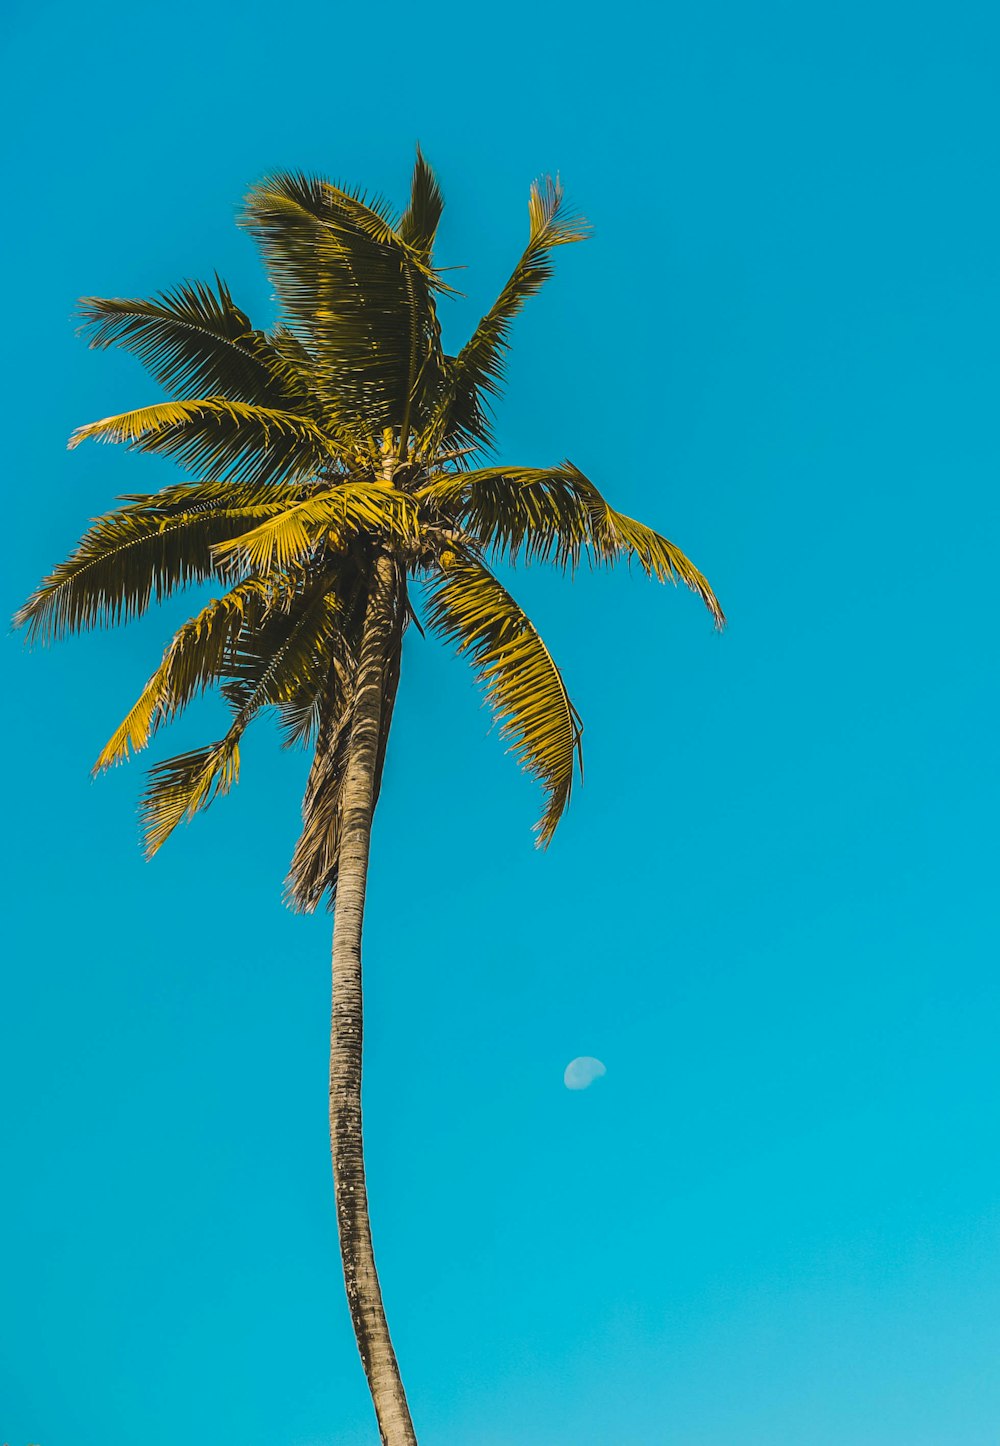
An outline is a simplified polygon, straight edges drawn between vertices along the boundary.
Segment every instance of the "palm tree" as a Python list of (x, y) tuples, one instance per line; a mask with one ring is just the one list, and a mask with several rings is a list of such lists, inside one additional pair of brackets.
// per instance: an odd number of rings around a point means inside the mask
[(385, 1317), (372, 1249), (362, 1145), (362, 928), (371, 831), (398, 682), (403, 632), (415, 615), (409, 586), (421, 584), (425, 627), (469, 659), (505, 740), (545, 794), (537, 841), (547, 846), (569, 799), (582, 728), (561, 676), (535, 627), (491, 568), (499, 560), (536, 559), (562, 568), (629, 560), (660, 581), (681, 579), (703, 599), (721, 627), (723, 614), (707, 580), (672, 542), (611, 508), (591, 481), (569, 462), (543, 469), (482, 465), (492, 445), (491, 404), (500, 393), (513, 318), (551, 273), (553, 251), (585, 237), (585, 223), (566, 214), (560, 185), (549, 180), (531, 187), (529, 242), (505, 287), (457, 356), (442, 351), (436, 301), (450, 290), (432, 259), (443, 202), (434, 175), (418, 151), (408, 208), (399, 218), (383, 202), (301, 174), (274, 174), (250, 191), (242, 221), (260, 246), (283, 316), (269, 332), (254, 329), (225, 286), (187, 282), (148, 301), (86, 298), (80, 306), (92, 347), (124, 346), (177, 398), (81, 426), (69, 446), (94, 438), (177, 459), (191, 476), (152, 494), (130, 495), (88, 529), (74, 553), (45, 580), (15, 619), (41, 642), (93, 626), (124, 623), (182, 587), (214, 581), (220, 591), (177, 631), (140, 695), (97, 759), (95, 772), (126, 759), (207, 688), (218, 684), (232, 714), (222, 738), (153, 766), (141, 806), (147, 855), (154, 855), (174, 828), (238, 781), (241, 736), (258, 713), (275, 709), (288, 743), (312, 746), (301, 830), (285, 888), (292, 907), (311, 912), (325, 898), (334, 909), (330, 1075), (330, 1131), (340, 1245), (350, 1311), (384, 1446), (416, 1441)]

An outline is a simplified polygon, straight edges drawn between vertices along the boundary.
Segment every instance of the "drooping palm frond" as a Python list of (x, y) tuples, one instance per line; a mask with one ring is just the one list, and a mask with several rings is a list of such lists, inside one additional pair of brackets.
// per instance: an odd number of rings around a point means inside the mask
[(72, 448), (89, 439), (126, 444), (133, 450), (168, 455), (201, 476), (235, 481), (251, 478), (260, 483), (311, 476), (344, 460), (344, 445), (309, 417), (293, 414), (279, 409), (236, 402), (221, 396), (150, 405), (76, 428), (68, 444)]
[(563, 190), (558, 180), (547, 177), (533, 184), (529, 196), (529, 238), (525, 251), (496, 301), (456, 357), (445, 360), (440, 398), (427, 432), (432, 441), (457, 438), (488, 447), (492, 441), (488, 409), (490, 399), (500, 396), (513, 321), (529, 297), (538, 292), (554, 272), (552, 254), (556, 248), (583, 240), (590, 234), (585, 220), (565, 211)]
[(391, 427), (405, 436), (425, 411), (425, 398), (435, 390), (441, 352), (433, 293), (440, 286), (421, 249), (404, 239), (389, 208), (315, 178), (282, 172), (269, 178), (249, 192), (243, 223), (259, 243), (291, 329), (315, 358), (320, 389), (345, 429), (359, 437)]
[[(307, 746), (319, 747), (319, 737), (332, 716), (339, 716), (349, 696), (365, 613), (369, 581), (368, 548), (367, 544), (356, 550), (335, 557), (323, 551), (315, 569), (315, 576), (326, 578), (337, 603), (337, 623), (327, 636), (319, 639), (312, 673), (303, 677), (276, 703), (284, 747)], [(223, 688), (232, 701), (239, 702), (239, 689), (246, 686), (249, 675), (243, 681)], [(264, 643), (263, 650), (273, 649), (274, 644)]]
[(337, 625), (338, 605), (335, 597), (322, 590), (297, 608), (279, 644), (266, 656), (260, 656), (259, 639), (251, 629), (243, 643), (247, 652), (254, 650), (259, 665), (255, 681), (241, 693), (230, 728), (222, 739), (205, 747), (157, 764), (149, 771), (147, 787), (140, 804), (147, 858), (156, 853), (179, 823), (194, 816), (238, 781), (240, 765), (240, 740), (252, 720), (263, 709), (288, 699), (313, 673), (317, 652), (327, 644)]
[(224, 564), (213, 554), (213, 545), (241, 535), (256, 521), (270, 514), (266, 507), (225, 508), (194, 504), (190, 511), (144, 510), (136, 504), (96, 520), (68, 559), (57, 566), (14, 618), (15, 626), (27, 626), (30, 641), (43, 643), (96, 626), (121, 624), (142, 614), (152, 601), (160, 602), (180, 588), (226, 574)]
[(608, 562), (621, 558), (634, 559), (646, 574), (662, 582), (682, 582), (699, 597), (712, 614), (718, 629), (723, 628), (726, 621), (724, 612), (708, 580), (677, 546), (649, 527), (605, 505), (594, 508), (594, 547)]
[(485, 547), (492, 549), (509, 561), (524, 560), (554, 561), (559, 566), (577, 567), (591, 537), (590, 514), (572, 477), (563, 469), (541, 469), (500, 467), (439, 474), (417, 492), (419, 500), (439, 507)]
[(537, 826), (539, 844), (547, 845), (570, 798), (575, 762), (580, 759), (581, 724), (557, 667), (530, 619), (487, 567), (466, 550), (460, 550), (453, 563), (428, 582), (427, 625), (469, 657), (499, 727), (500, 737), (509, 743), (521, 767), (540, 782), (546, 794), (546, 808)]
[(136, 355), (154, 377), (175, 394), (191, 391), (298, 413), (309, 410), (310, 400), (305, 377), (296, 369), (235, 304), (227, 286), (217, 276), (215, 288), (197, 281), (188, 281), (149, 300), (86, 297), (79, 303), (82, 328), (92, 348), (103, 349), (116, 345)]
[(316, 744), (302, 803), (302, 827), (294, 849), (284, 887), (286, 902), (298, 912), (313, 913), (326, 893), (332, 907), (335, 897), (340, 848), (340, 794), (346, 768), (351, 724), (350, 687), (342, 688), (331, 675), (321, 696)]
[(217, 797), (228, 793), (238, 781), (240, 770), (240, 734), (231, 729), (221, 740), (166, 760), (149, 770), (146, 790), (139, 802), (146, 858), (152, 858), (179, 823), (205, 808)]
[(214, 599), (179, 629), (165, 651), (163, 660), (98, 757), (94, 767), (95, 773), (123, 761), (146, 746), (161, 723), (175, 717), (199, 694), (228, 674), (237, 637), (244, 629), (257, 630), (264, 615), (278, 609), (286, 612), (295, 595), (295, 583), (289, 578), (283, 582), (255, 577), (238, 584), (221, 598)]
[[(340, 798), (347, 764), (352, 723), (356, 669), (367, 602), (367, 590), (356, 599), (352, 618), (339, 636), (342, 641), (350, 640), (348, 648), (341, 652), (328, 670), (319, 709), (315, 751), (303, 801), (303, 822), (285, 883), (286, 901), (299, 912), (313, 912), (325, 896), (331, 909), (335, 901), (341, 839)], [(397, 567), (389, 617), (384, 621), (384, 661), (378, 747), (376, 755), (372, 807), (379, 795), (400, 670), (401, 641), (409, 613), (403, 569)]]
[(290, 690), (287, 698), (279, 700), (277, 704), (284, 748), (314, 746), (321, 728), (328, 695), (328, 679), (332, 675), (341, 689), (345, 688), (348, 666), (343, 634), (338, 630), (325, 650), (317, 650), (314, 672)]
[(418, 535), (417, 506), (410, 495), (373, 482), (352, 481), (324, 491), (319, 491), (235, 538), (220, 544), (216, 550), (217, 557), (235, 559), (246, 568), (259, 572), (306, 560), (321, 539), (331, 551), (341, 550), (353, 539), (364, 533), (389, 537), (398, 545), (416, 542)]
[(592, 563), (603, 564), (635, 560), (645, 573), (660, 581), (683, 582), (702, 599), (721, 628), (725, 621), (721, 606), (706, 578), (677, 546), (652, 529), (611, 508), (595, 485), (577, 468), (568, 462), (552, 469), (498, 468), (443, 474), (418, 491), (418, 498), (449, 509), (462, 525), (484, 545), (512, 562), (520, 558), (554, 561), (557, 565), (575, 567), (585, 555)]
[(280, 596), (263, 614), (251, 619), (237, 635), (227, 660), (226, 680), (222, 690), (238, 718), (248, 721), (261, 707), (285, 705), (316, 684), (318, 671), (331, 655), (331, 648), (338, 646), (345, 622), (344, 610), (328, 574), (317, 581), (306, 577), (302, 588), (283, 600)]

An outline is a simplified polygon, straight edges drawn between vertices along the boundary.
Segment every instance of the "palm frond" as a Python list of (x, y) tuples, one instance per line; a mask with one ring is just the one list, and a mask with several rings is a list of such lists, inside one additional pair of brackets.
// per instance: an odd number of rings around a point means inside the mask
[(529, 241), (522, 256), (496, 301), (455, 358), (445, 359), (441, 398), (427, 433), (435, 439), (455, 437), (488, 446), (492, 442), (488, 411), (489, 399), (498, 397), (501, 393), (513, 322), (528, 298), (538, 292), (553, 273), (553, 250), (586, 239), (590, 231), (584, 219), (565, 212), (563, 189), (558, 181), (548, 177), (532, 185), (529, 197)]
[(417, 253), (426, 266), (431, 266), (434, 241), (444, 205), (443, 195), (434, 173), (426, 161), (418, 144), (408, 208), (400, 220), (398, 231), (401, 239)]
[(294, 174), (276, 174), (254, 188), (248, 195), (243, 223), (258, 242), (292, 330), (315, 360), (319, 385), (343, 427), (356, 436), (376, 434), (387, 426), (400, 434), (404, 449), (408, 430), (422, 418), (428, 396), (433, 394), (440, 365), (440, 346), (433, 292), (441, 286), (419, 248), (405, 240), (388, 208), (315, 178)]
[(141, 615), (153, 601), (160, 602), (183, 586), (226, 575), (226, 568), (213, 554), (213, 545), (238, 536), (274, 510), (274, 506), (227, 508), (189, 502), (189, 510), (148, 508), (136, 503), (96, 520), (68, 559), (57, 566), (13, 619), (15, 627), (27, 626), (30, 642), (46, 642), (99, 625), (119, 625)]
[(234, 482), (251, 478), (260, 483), (313, 475), (343, 460), (343, 446), (310, 418), (278, 409), (233, 401), (221, 396), (193, 400), (159, 403), (95, 421), (73, 431), (69, 444), (71, 449), (88, 439), (127, 444), (131, 449), (171, 456), (197, 474)]
[(188, 281), (149, 300), (85, 297), (80, 302), (81, 329), (94, 349), (118, 346), (136, 355), (154, 377), (175, 394), (192, 391), (294, 412), (308, 409), (310, 399), (302, 377), (235, 304), (228, 288), (217, 276), (215, 288), (197, 281)]
[(329, 648), (323, 653), (317, 652), (314, 671), (289, 692), (289, 696), (278, 703), (284, 748), (314, 746), (323, 721), (328, 676), (332, 673), (338, 677), (342, 688), (345, 669), (342, 639), (339, 633), (332, 638)]
[(239, 781), (240, 742), (246, 729), (260, 710), (286, 700), (313, 674), (317, 650), (327, 644), (337, 625), (337, 599), (320, 590), (310, 600), (296, 610), (279, 644), (265, 655), (255, 631), (249, 630), (244, 641), (244, 667), (249, 674), (251, 656), (256, 674), (234, 701), (235, 715), (227, 734), (217, 742), (165, 761), (151, 768), (140, 808), (147, 858), (156, 853), (179, 823), (191, 818)]
[(329, 490), (316, 493), (232, 540), (219, 544), (216, 556), (232, 558), (248, 569), (259, 572), (305, 560), (321, 540), (333, 551), (342, 550), (348, 542), (363, 532), (390, 537), (397, 543), (415, 542), (418, 536), (417, 508), (413, 498), (404, 492), (365, 482), (349, 482)]
[(609, 507), (605, 504), (596, 508), (593, 527), (595, 549), (611, 562), (622, 557), (635, 560), (646, 574), (662, 582), (682, 582), (699, 597), (711, 613), (719, 630), (725, 626), (725, 614), (708, 580), (681, 549), (651, 528)]
[(285, 899), (298, 912), (313, 913), (326, 893), (331, 901), (335, 898), (341, 837), (340, 828), (340, 793), (346, 770), (352, 714), (349, 694), (325, 695), (320, 700), (320, 726), (302, 805), (302, 824), (285, 881)]
[(576, 567), (584, 555), (594, 564), (612, 564), (621, 560), (636, 561), (645, 573), (660, 581), (683, 582), (703, 600), (720, 628), (725, 624), (724, 613), (707, 579), (677, 546), (652, 529), (611, 508), (595, 485), (577, 468), (568, 462), (552, 469), (492, 468), (439, 475), (417, 493), (419, 499), (445, 509), (484, 546), (513, 562), (520, 558), (554, 561), (559, 566)]
[(316, 359), (298, 336), (291, 331), (284, 322), (279, 321), (266, 335), (266, 340), (279, 356), (282, 362), (298, 380), (301, 386), (309, 396), (310, 404), (309, 411), (316, 410), (320, 397), (315, 385)]
[(128, 516), (141, 515), (149, 519), (164, 520), (178, 515), (210, 511), (233, 511), (245, 516), (266, 516), (294, 505), (312, 494), (318, 486), (313, 480), (264, 482), (254, 478), (237, 481), (210, 479), (172, 483), (149, 493), (121, 494), (119, 500), (127, 504), (121, 511)]
[(237, 636), (227, 662), (227, 681), (222, 690), (244, 724), (263, 707), (288, 704), (316, 685), (318, 671), (330, 656), (343, 621), (341, 604), (327, 576), (310, 591), (270, 607), (263, 616), (250, 620)]
[(253, 577), (237, 585), (219, 599), (213, 599), (178, 630), (165, 652), (160, 665), (149, 679), (139, 697), (111, 737), (94, 764), (95, 773), (123, 761), (146, 746), (161, 723), (177, 716), (196, 696), (226, 675), (236, 640), (243, 629), (258, 630), (265, 615), (277, 608), (286, 612), (295, 594), (295, 584), (291, 579), (267, 580)]
[[(346, 767), (353, 716), (354, 691), (361, 630), (367, 598), (360, 597), (352, 619), (339, 634), (339, 641), (351, 640), (351, 647), (340, 652), (326, 674), (326, 684), (318, 701), (318, 725), (314, 755), (303, 801), (303, 823), (285, 883), (286, 901), (299, 912), (313, 912), (325, 896), (332, 909), (335, 900), (341, 836), (340, 819), (340, 795)], [(385, 653), (378, 748), (375, 763), (373, 808), (378, 799), (400, 671), (401, 641), (409, 612), (404, 579), (400, 569), (384, 643)]]
[(591, 537), (591, 516), (574, 478), (566, 468), (544, 469), (498, 467), (439, 474), (416, 493), (421, 502), (433, 504), (486, 547), (510, 561), (537, 559), (576, 568)]
[(216, 797), (226, 794), (238, 782), (240, 769), (239, 735), (231, 730), (222, 740), (168, 759), (149, 770), (146, 790), (140, 802), (140, 818), (142, 823), (146, 857), (151, 858), (179, 824), (210, 804)]
[(547, 846), (570, 799), (575, 760), (581, 760), (581, 721), (570, 700), (561, 675), (536, 629), (521, 608), (485, 565), (464, 549), (449, 567), (428, 583), (428, 625), (469, 657), (499, 727), (500, 737), (509, 743), (521, 767), (540, 782), (546, 794), (546, 808), (537, 826), (539, 844)]

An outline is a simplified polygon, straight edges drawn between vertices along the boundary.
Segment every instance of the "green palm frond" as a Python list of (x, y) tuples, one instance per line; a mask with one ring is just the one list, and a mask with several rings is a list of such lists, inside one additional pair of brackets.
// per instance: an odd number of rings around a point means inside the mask
[(584, 555), (594, 564), (612, 564), (621, 560), (637, 562), (644, 572), (660, 581), (683, 582), (703, 600), (720, 628), (725, 622), (724, 613), (707, 579), (677, 546), (652, 529), (611, 508), (595, 485), (577, 468), (568, 462), (552, 469), (492, 468), (440, 475), (418, 492), (418, 498), (449, 510), (479, 542), (512, 562), (520, 558), (554, 561), (557, 565), (575, 567)]
[(288, 700), (314, 675), (317, 652), (329, 647), (330, 638), (337, 626), (338, 606), (336, 598), (321, 590), (296, 610), (278, 645), (265, 654), (260, 647), (260, 639), (251, 628), (245, 637), (243, 660), (234, 665), (248, 675), (253, 665), (255, 675), (240, 692), (232, 725), (222, 740), (155, 765), (149, 772), (147, 786), (140, 805), (147, 857), (152, 857), (180, 823), (207, 807), (216, 797), (229, 791), (239, 779), (241, 738), (254, 717), (265, 708)]
[(169, 484), (151, 493), (121, 494), (119, 500), (127, 504), (121, 511), (122, 515), (137, 516), (163, 521), (182, 514), (212, 511), (228, 511), (247, 517), (257, 516), (264, 517), (283, 510), (312, 495), (318, 486), (313, 480), (265, 482), (255, 479), (234, 481), (210, 479)]
[(442, 384), (442, 393), (427, 435), (434, 440), (455, 437), (488, 447), (492, 441), (488, 411), (489, 399), (500, 396), (513, 321), (528, 298), (538, 292), (553, 273), (553, 250), (586, 239), (590, 231), (584, 219), (565, 212), (563, 189), (558, 181), (548, 177), (533, 184), (529, 196), (529, 241), (522, 256), (496, 301), (456, 357), (446, 359)]
[(317, 649), (314, 671), (289, 690), (287, 697), (277, 703), (284, 748), (315, 746), (323, 720), (324, 708), (328, 706), (329, 682), (331, 676), (340, 690), (345, 687), (346, 665), (342, 638), (339, 633), (333, 637), (325, 650)]
[(590, 514), (573, 477), (566, 468), (544, 469), (498, 467), (440, 474), (417, 492), (419, 500), (440, 507), (485, 547), (493, 549), (509, 561), (530, 560), (554, 561), (559, 566), (577, 567), (591, 534)]
[(69, 443), (70, 449), (89, 439), (126, 444), (134, 450), (168, 455), (200, 475), (234, 481), (250, 478), (262, 482), (309, 476), (342, 461), (344, 448), (311, 418), (272, 408), (233, 401), (220, 396), (193, 400), (160, 403), (108, 417), (75, 429)]
[(228, 793), (238, 781), (240, 769), (239, 735), (231, 730), (222, 740), (158, 763), (149, 771), (146, 790), (140, 802), (140, 817), (142, 824), (146, 857), (151, 858), (180, 823), (206, 807), (217, 797)]
[(297, 412), (309, 409), (309, 395), (302, 376), (235, 304), (226, 284), (216, 277), (216, 289), (197, 281), (186, 282), (149, 300), (86, 297), (80, 303), (81, 328), (93, 349), (119, 346), (137, 356), (155, 378), (174, 394), (190, 391)]
[(299, 337), (294, 334), (283, 321), (279, 321), (266, 335), (266, 340), (299, 383), (309, 398), (309, 406), (298, 411), (320, 414), (329, 411), (321, 406), (321, 396), (316, 384), (316, 359)]
[(212, 599), (203, 609), (179, 629), (164, 653), (163, 660), (100, 754), (94, 766), (95, 773), (123, 761), (146, 746), (161, 723), (177, 716), (196, 696), (226, 675), (237, 637), (247, 628), (255, 632), (265, 615), (277, 608), (286, 611), (294, 596), (294, 583), (289, 579), (283, 584), (252, 577), (236, 586), (219, 599)]
[(194, 504), (190, 510), (145, 510), (136, 504), (96, 520), (68, 559), (57, 566), (15, 617), (13, 625), (28, 627), (30, 641), (43, 643), (96, 626), (121, 624), (142, 614), (153, 601), (160, 602), (180, 588), (226, 574), (226, 568), (213, 554), (213, 546), (244, 533), (253, 522), (269, 515), (274, 506), (225, 508)]
[(292, 330), (316, 360), (318, 384), (342, 425), (355, 436), (376, 434), (386, 426), (401, 434), (404, 448), (410, 425), (418, 426), (436, 385), (441, 359), (434, 293), (441, 286), (419, 247), (405, 240), (388, 208), (317, 179), (295, 174), (276, 174), (254, 188), (248, 195), (243, 223), (258, 242)]
[(463, 550), (452, 564), (428, 583), (428, 625), (469, 657), (499, 727), (500, 737), (509, 743), (521, 767), (542, 784), (548, 802), (537, 827), (539, 844), (547, 845), (569, 801), (576, 760), (583, 761), (580, 747), (582, 727), (557, 667), (529, 618), (486, 566)]
[(327, 577), (301, 596), (268, 608), (267, 613), (246, 625), (237, 636), (227, 663), (227, 681), (222, 690), (244, 723), (263, 707), (289, 704), (315, 685), (318, 672), (336, 647), (344, 621), (341, 603)]
[(398, 233), (402, 241), (414, 250), (426, 266), (430, 267), (435, 237), (444, 206), (443, 196), (436, 178), (418, 146), (411, 186), (410, 203), (399, 224)]
[(397, 544), (415, 543), (419, 535), (416, 503), (408, 494), (370, 482), (350, 482), (326, 491), (316, 493), (232, 540), (220, 544), (216, 551), (218, 558), (231, 558), (253, 572), (264, 572), (275, 566), (282, 567), (309, 557), (320, 540), (333, 552), (340, 550), (361, 533), (388, 536)]
[(595, 550), (610, 562), (622, 557), (636, 561), (646, 574), (662, 582), (682, 582), (699, 597), (711, 613), (719, 630), (725, 626), (725, 614), (708, 580), (680, 548), (649, 527), (604, 505), (596, 507), (593, 528)]

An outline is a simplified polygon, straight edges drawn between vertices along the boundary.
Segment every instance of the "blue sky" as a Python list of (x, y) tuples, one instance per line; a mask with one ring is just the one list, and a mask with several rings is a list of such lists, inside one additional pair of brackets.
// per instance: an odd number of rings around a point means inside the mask
[[(138, 295), (217, 269), (255, 317), (270, 319), (269, 286), (233, 217), (248, 184), (272, 167), (310, 168), (403, 198), (417, 139), (439, 172), (448, 200), (439, 253), (467, 295), (446, 318), (457, 341), (498, 289), (524, 240), (528, 182), (556, 169), (596, 230), (519, 323), (498, 442), (503, 461), (576, 461), (623, 508), (660, 527), (710, 574), (732, 622), (720, 638), (693, 598), (631, 578), (518, 572), (515, 584), (560, 662), (586, 725), (586, 781), (548, 854), (531, 848), (538, 801), (489, 732), (465, 666), (412, 632), (377, 826), (367, 936), (366, 1124), (376, 1245), (391, 1322), (422, 1444), (458, 1446), (993, 1446), (1000, 1431), (1000, 1206), (996, 869), (996, 562), (1000, 301), (996, 10), (983, 4), (695, 4), (586, 11), (576, 6), (193, 6), (16, 4), (6, 25), (2, 144), (7, 208), (7, 613), (117, 493), (158, 487), (172, 469), (107, 449), (64, 450), (73, 426), (159, 395), (132, 360), (85, 351), (71, 324), (79, 294)], [(0, 1057), (4, 1311), (0, 1320), (0, 1441), (45, 1446), (363, 1446), (375, 1433), (339, 1280), (325, 1118), (329, 920), (293, 918), (279, 903), (305, 768), (265, 731), (247, 749), (241, 789), (143, 864), (134, 817), (141, 769), (90, 782), (88, 765), (157, 659), (181, 602), (127, 629), (32, 654), (5, 642), (6, 943)], [(561, 1074), (576, 1054), (603, 1059), (608, 1073), (587, 1091), (566, 1091)], [(158, 745), (158, 755), (215, 735), (209, 703)]]

